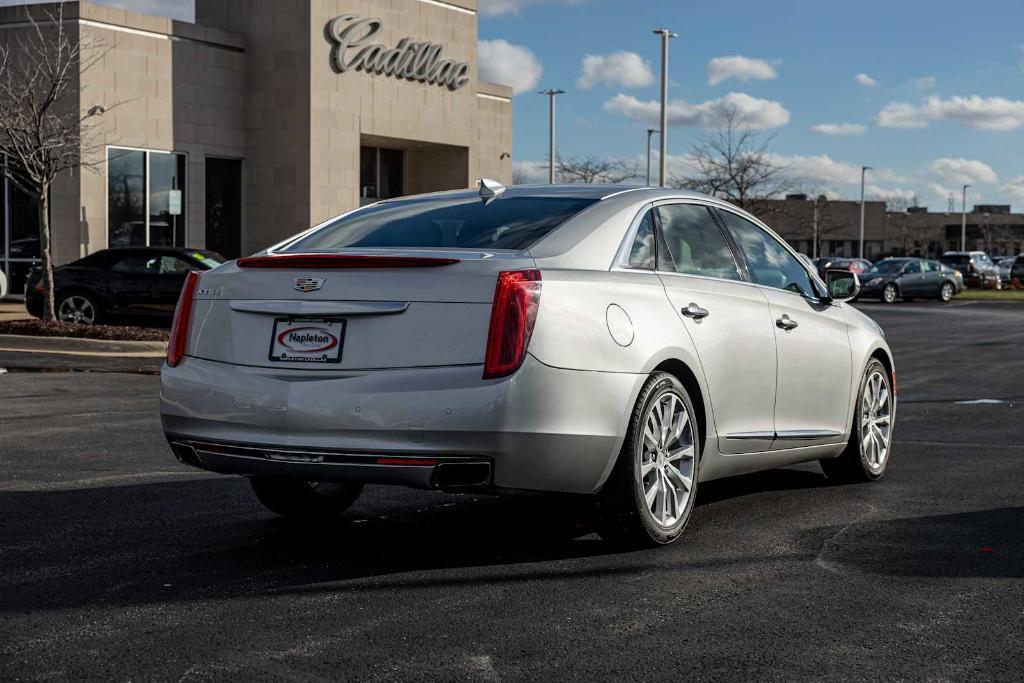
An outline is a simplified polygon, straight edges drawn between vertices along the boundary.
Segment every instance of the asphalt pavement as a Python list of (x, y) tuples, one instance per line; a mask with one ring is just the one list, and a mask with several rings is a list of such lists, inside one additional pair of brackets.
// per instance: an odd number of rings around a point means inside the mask
[(701, 485), (693, 521), (681, 543), (654, 550), (619, 552), (594, 536), (574, 513), (575, 501), (445, 494), (371, 487), (343, 521), (318, 527), (298, 526), (274, 518), (257, 503), (243, 479), (204, 474), (178, 465), (161, 437), (157, 413), (157, 377), (143, 374), (18, 371), (0, 375), (0, 679), (97, 678), (162, 680), (457, 679), (943, 679), (1020, 680), (1024, 669), (1024, 305), (970, 303), (861, 306), (885, 328), (896, 355), (900, 394), (893, 458), (884, 481), (866, 485), (831, 486), (813, 464)]

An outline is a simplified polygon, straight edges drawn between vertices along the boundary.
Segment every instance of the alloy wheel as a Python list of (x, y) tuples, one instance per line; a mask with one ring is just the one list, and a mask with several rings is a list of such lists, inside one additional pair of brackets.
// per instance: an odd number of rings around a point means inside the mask
[(946, 283), (942, 285), (940, 292), (940, 297), (942, 301), (946, 302), (950, 301), (953, 297), (953, 287), (950, 283)]
[(660, 396), (650, 407), (644, 421), (641, 459), (639, 473), (647, 511), (658, 525), (667, 529), (677, 524), (685, 513), (693, 487), (695, 456), (693, 430), (685, 404), (679, 395), (671, 391)]
[(873, 472), (878, 472), (883, 468), (889, 451), (891, 428), (892, 405), (888, 380), (882, 371), (875, 369), (867, 378), (862, 394), (860, 422), (861, 450), (865, 460)]
[(62, 300), (58, 309), (58, 321), (80, 324), (93, 324), (96, 319), (96, 310), (94, 304), (86, 297), (79, 295), (72, 295)]
[(883, 298), (886, 303), (894, 303), (897, 297), (897, 292), (895, 286), (890, 284), (884, 288), (883, 293)]

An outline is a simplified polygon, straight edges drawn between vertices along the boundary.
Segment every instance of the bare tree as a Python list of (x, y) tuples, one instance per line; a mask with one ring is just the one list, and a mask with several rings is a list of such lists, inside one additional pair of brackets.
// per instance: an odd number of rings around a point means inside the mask
[(735, 105), (723, 103), (716, 112), (720, 123), (720, 127), (699, 137), (694, 144), (691, 154), (695, 168), (694, 175), (670, 178), (670, 185), (690, 189), (721, 198), (756, 214), (764, 214), (772, 210), (770, 199), (779, 198), (794, 189), (796, 183), (787, 173), (785, 167), (774, 162), (769, 149), (773, 136), (751, 129)]
[(563, 182), (578, 183), (589, 183), (616, 184), (639, 176), (639, 165), (619, 160), (584, 156), (557, 159), (556, 170)]
[(78, 86), (82, 74), (103, 58), (103, 51), (100, 43), (84, 43), (64, 21), (64, 2), (52, 10), (25, 8), (27, 25), (0, 44), (0, 141), (1, 173), (22, 190), (38, 200), (41, 236), (42, 283), (44, 290), (44, 319), (54, 320), (53, 266), (51, 250), (50, 189), (59, 176), (76, 168), (94, 169), (94, 165), (83, 162), (94, 148), (88, 136), (92, 120), (107, 110), (97, 105), (85, 112), (81, 111)]

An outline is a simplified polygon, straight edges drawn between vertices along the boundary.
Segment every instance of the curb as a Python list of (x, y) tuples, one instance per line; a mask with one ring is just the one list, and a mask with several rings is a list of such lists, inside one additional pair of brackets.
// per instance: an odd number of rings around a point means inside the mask
[(166, 355), (167, 343), (148, 341), (115, 341), (84, 339), (63, 337), (42, 337), (22, 335), (10, 335), (0, 334), (0, 351), (10, 352), (66, 355), (79, 356), (137, 358), (160, 358)]

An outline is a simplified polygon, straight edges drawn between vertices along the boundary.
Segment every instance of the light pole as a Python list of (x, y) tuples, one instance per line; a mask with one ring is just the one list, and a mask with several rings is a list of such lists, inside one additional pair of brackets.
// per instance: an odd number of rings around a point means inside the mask
[(657, 129), (649, 128), (647, 130), (647, 155), (646, 178), (646, 185), (650, 187), (651, 181), (651, 139), (653, 134), (659, 131)]
[(668, 43), (670, 39), (679, 35), (665, 28), (659, 28), (652, 32), (661, 36), (662, 43), (661, 62), (661, 91), (660, 116), (659, 163), (659, 186), (664, 187), (666, 183), (667, 143), (667, 109), (668, 87)]
[(865, 179), (866, 171), (873, 167), (861, 166), (861, 188), (860, 211), (860, 223), (859, 246), (859, 258), (864, 259), (865, 226)]
[(966, 246), (966, 192), (970, 185), (968, 184), (963, 184), (962, 207), (962, 217), (961, 240), (961, 251), (967, 251)]
[(554, 184), (555, 148), (555, 97), (566, 92), (560, 89), (549, 89), (538, 93), (549, 97), (549, 184)]

